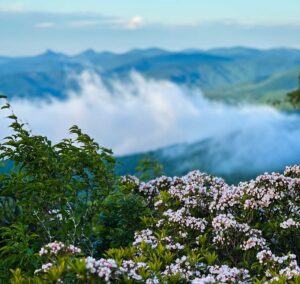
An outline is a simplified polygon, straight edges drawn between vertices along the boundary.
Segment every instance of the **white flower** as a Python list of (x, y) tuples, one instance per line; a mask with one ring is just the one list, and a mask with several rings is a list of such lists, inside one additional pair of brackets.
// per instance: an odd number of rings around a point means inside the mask
[(284, 229), (291, 228), (291, 227), (298, 228), (300, 227), (300, 222), (297, 222), (295, 221), (291, 218), (289, 218), (289, 219), (285, 221), (280, 224), (280, 227)]

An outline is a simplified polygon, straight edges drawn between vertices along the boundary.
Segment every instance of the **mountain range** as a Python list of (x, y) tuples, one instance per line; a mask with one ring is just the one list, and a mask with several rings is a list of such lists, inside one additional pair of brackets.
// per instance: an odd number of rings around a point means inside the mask
[(300, 70), (300, 50), (292, 49), (277, 49), (263, 50), (240, 47), (213, 49), (204, 51), (192, 49), (175, 52), (154, 48), (141, 50), (137, 49), (121, 54), (109, 52), (97, 52), (90, 50), (72, 56), (55, 52), (50, 50), (40, 55), (32, 57), (0, 57), (0, 91), (9, 97), (41, 98), (55, 97), (61, 99), (67, 98), (67, 91), (78, 89), (77, 81), (69, 74), (75, 74), (87, 69), (91, 69), (101, 75), (102, 79), (115, 77), (125, 79), (130, 71), (135, 70), (148, 78), (164, 80), (169, 80), (178, 84), (201, 89), (208, 98), (230, 102), (245, 102), (276, 104), (281, 103), (285, 104), (285, 94), (297, 87), (297, 80)]

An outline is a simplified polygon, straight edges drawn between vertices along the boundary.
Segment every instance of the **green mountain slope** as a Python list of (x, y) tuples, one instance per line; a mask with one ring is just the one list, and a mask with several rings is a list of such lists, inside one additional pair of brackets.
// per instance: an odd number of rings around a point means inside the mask
[(279, 104), (283, 107), (290, 107), (285, 100), (286, 98), (286, 94), (298, 87), (298, 81), (297, 79), (300, 73), (300, 68), (296, 68), (291, 70), (290, 70), (273, 75), (262, 81), (255, 83), (238, 84), (236, 85), (218, 89), (214, 91), (207, 91), (206, 94), (209, 98), (223, 101), (232, 102), (245, 102), (256, 103)]
[(45, 98), (52, 96), (62, 99), (66, 98), (68, 90), (77, 90), (78, 86), (72, 75), (77, 74), (87, 69), (98, 73), (105, 80), (115, 77), (122, 79), (126, 79), (131, 70), (136, 70), (146, 77), (162, 80), (169, 80), (175, 83), (201, 89), (209, 97), (229, 102), (238, 102), (242, 100), (257, 103), (273, 103), (284, 98), (287, 91), (294, 89), (297, 83), (298, 72), (300, 68), (300, 51), (292, 49), (283, 49), (261, 50), (238, 47), (234, 48), (222, 48), (205, 51), (193, 50), (185, 50), (181, 52), (172, 52), (154, 48), (142, 50), (138, 49), (121, 54), (106, 52), (97, 52), (89, 50), (74, 56), (70, 56), (50, 51), (35, 57), (22, 57), (16, 58), (0, 57), (0, 92), (4, 93), (10, 97)]

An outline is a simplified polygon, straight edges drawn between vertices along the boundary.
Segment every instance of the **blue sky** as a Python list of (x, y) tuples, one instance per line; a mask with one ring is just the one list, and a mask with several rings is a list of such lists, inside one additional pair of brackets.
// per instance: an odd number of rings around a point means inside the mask
[(161, 47), (175, 50), (189, 48), (207, 49), (213, 47), (242, 45), (261, 48), (280, 47), (293, 47), (300, 48), (300, 0), (273, 1), (267, 0), (254, 0), (250, 1), (242, 0), (136, 0), (83, 0), (17, 0), (0, 0), (0, 34), (1, 38), (0, 55), (22, 55), (37, 54), (49, 48), (68, 53), (76, 53), (88, 48), (92, 48), (96, 50), (109, 50), (120, 52), (133, 48)]

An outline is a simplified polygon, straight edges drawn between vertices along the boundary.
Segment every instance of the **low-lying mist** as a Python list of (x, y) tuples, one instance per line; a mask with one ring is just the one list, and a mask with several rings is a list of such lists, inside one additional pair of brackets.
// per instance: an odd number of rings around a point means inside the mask
[[(219, 167), (227, 172), (245, 168), (253, 168), (265, 171), (283, 167), (288, 164), (300, 162), (300, 116), (281, 113), (271, 107), (259, 106), (230, 106), (220, 103), (212, 102), (203, 97), (201, 91), (177, 85), (171, 82), (147, 79), (134, 72), (130, 73), (129, 80), (123, 81), (113, 79), (106, 83), (95, 73), (91, 71), (86, 71), (77, 76), (80, 92), (69, 91), (67, 100), (62, 101), (53, 99), (49, 102), (41, 101), (15, 100), (11, 103), (16, 114), (24, 121), (29, 123), (34, 134), (47, 135), (56, 142), (61, 138), (65, 138), (69, 127), (76, 124), (103, 146), (112, 148), (117, 155), (146, 151), (173, 144), (200, 141), (208, 138), (213, 140), (216, 146), (214, 150), (210, 150), (211, 160), (217, 159), (214, 167)], [(8, 121), (1, 118), (1, 133), (7, 134)], [(218, 159), (222, 151), (227, 152), (227, 158), (223, 160)]]

